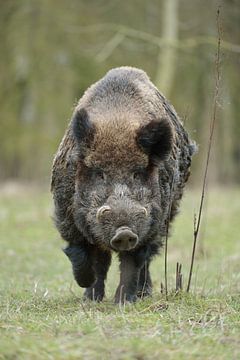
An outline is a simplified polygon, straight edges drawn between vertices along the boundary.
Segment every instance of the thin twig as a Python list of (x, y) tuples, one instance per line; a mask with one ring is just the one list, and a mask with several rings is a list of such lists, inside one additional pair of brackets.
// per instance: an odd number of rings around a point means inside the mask
[(164, 286), (162, 282), (160, 284), (160, 291), (162, 295), (164, 292)]
[(96, 55), (96, 59), (97, 61), (102, 62), (108, 59), (116, 48), (122, 43), (125, 37), (125, 35), (120, 33), (121, 32), (117, 32), (105, 45), (101, 51)]
[(179, 267), (179, 290), (182, 290), (182, 264), (180, 264)]
[(165, 292), (166, 300), (168, 300), (168, 243), (169, 227), (171, 212), (172, 196), (174, 183), (175, 175), (175, 169), (174, 167), (174, 171), (171, 184), (170, 191), (170, 198), (168, 212), (166, 227), (165, 246), (165, 253), (164, 260), (165, 264), (164, 265), (165, 283)]
[(148, 273), (147, 262), (145, 261), (143, 269), (144, 269), (144, 282), (141, 292), (141, 299), (143, 299), (144, 295), (147, 282), (147, 277)]
[(210, 125), (210, 133), (208, 147), (203, 183), (201, 197), (200, 205), (198, 214), (198, 218), (195, 214), (194, 223), (194, 237), (192, 253), (190, 270), (189, 275), (187, 289), (187, 293), (190, 290), (192, 274), (195, 255), (196, 245), (198, 237), (201, 221), (202, 212), (205, 195), (206, 184), (210, 157), (212, 145), (214, 130), (216, 121), (216, 117), (218, 102), (219, 93), (220, 77), (220, 63), (221, 37), (220, 14), (220, 6), (217, 11), (217, 21), (216, 19), (217, 24), (218, 36), (217, 50), (215, 64), (216, 77), (215, 78), (215, 86), (213, 102), (212, 117)]
[(178, 290), (178, 270), (179, 264), (177, 261), (176, 268), (176, 293)]
[(176, 293), (177, 293), (182, 290), (182, 264), (181, 264), (177, 262), (176, 267)]
[(167, 229), (165, 241), (165, 260), (164, 258), (165, 262), (164, 266), (165, 282), (165, 292), (166, 300), (168, 300), (168, 281), (167, 277), (168, 278), (167, 274), (168, 274), (167, 260), (168, 250), (168, 223), (167, 225)]

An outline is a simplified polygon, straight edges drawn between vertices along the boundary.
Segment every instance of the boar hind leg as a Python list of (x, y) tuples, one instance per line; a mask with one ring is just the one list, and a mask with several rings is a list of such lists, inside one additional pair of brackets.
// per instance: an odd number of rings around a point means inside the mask
[(88, 248), (83, 245), (77, 244), (79, 245), (70, 245), (62, 251), (64, 251), (64, 252), (68, 257), (72, 264), (73, 274), (76, 281), (80, 287), (88, 287), (92, 285), (94, 283), (95, 279), (95, 273), (93, 268), (91, 252)]
[(96, 280), (91, 286), (87, 288), (84, 294), (84, 297), (88, 299), (98, 301), (102, 301), (103, 298), (105, 294), (105, 284), (104, 284), (111, 261), (111, 256), (110, 252), (106, 252), (99, 249), (95, 249), (93, 256), (93, 266), (96, 276)]
[(150, 274), (149, 269), (149, 261), (145, 261), (144, 265), (141, 270), (140, 273), (138, 285), (137, 290), (137, 295), (139, 298), (143, 298), (146, 296), (150, 296), (152, 293), (152, 283)]

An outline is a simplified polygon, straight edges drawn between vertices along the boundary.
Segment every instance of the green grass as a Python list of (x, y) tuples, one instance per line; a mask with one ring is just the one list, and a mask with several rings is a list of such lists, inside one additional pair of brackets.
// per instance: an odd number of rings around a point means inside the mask
[[(216, 189), (208, 188), (208, 198), (206, 202), (190, 294), (183, 293), (178, 295), (170, 294), (168, 301), (160, 293), (160, 283), (164, 278), (164, 266), (163, 255), (156, 258), (152, 266), (154, 293), (152, 298), (122, 307), (113, 305), (112, 299), (118, 280), (118, 265), (115, 257), (108, 278), (106, 300), (101, 304), (81, 302), (82, 290), (74, 283), (69, 262), (61, 250), (63, 243), (53, 225), (50, 217), (52, 210), (50, 195), (45, 192), (24, 188), (17, 188), (16, 191), (1, 191), (0, 196), (0, 298), (0, 359), (177, 359), (240, 359), (240, 237), (239, 233), (240, 191), (222, 188)], [(174, 289), (176, 261), (182, 262), (183, 266), (184, 286), (186, 286), (192, 242), (193, 215), (198, 206), (199, 192), (187, 190), (180, 213), (175, 223), (169, 243), (169, 288)]]

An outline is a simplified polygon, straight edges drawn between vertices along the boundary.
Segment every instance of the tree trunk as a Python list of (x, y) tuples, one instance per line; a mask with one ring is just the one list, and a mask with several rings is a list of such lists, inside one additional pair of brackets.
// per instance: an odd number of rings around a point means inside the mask
[(178, 0), (165, 0), (164, 3), (162, 15), (162, 24), (163, 24), (161, 41), (163, 44), (159, 52), (158, 59), (158, 66), (155, 83), (164, 94), (167, 98), (170, 94), (174, 77), (177, 50), (175, 45), (178, 39)]

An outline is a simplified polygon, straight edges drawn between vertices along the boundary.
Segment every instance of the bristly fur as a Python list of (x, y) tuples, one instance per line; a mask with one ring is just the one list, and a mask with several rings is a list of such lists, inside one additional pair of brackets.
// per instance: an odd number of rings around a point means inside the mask
[[(119, 251), (120, 269), (120, 283), (116, 293), (115, 301), (134, 301), (139, 294), (150, 294), (152, 285), (149, 270), (149, 265), (153, 256), (157, 254), (163, 245), (169, 221), (173, 220), (178, 211), (185, 184), (190, 174), (191, 159), (195, 148), (174, 109), (153, 84), (142, 70), (129, 67), (120, 67), (110, 71), (99, 81), (86, 90), (75, 109), (71, 122), (60, 145), (53, 162), (51, 189), (53, 194), (55, 209), (55, 223), (63, 239), (69, 243), (65, 252), (71, 261), (75, 278), (79, 285), (88, 287), (84, 295), (90, 299), (102, 300), (104, 293), (104, 283), (111, 260), (111, 240), (121, 227), (128, 227), (138, 238), (135, 248), (129, 251)], [(98, 211), (101, 207), (110, 209), (99, 218)]]

